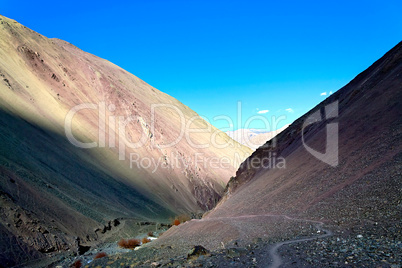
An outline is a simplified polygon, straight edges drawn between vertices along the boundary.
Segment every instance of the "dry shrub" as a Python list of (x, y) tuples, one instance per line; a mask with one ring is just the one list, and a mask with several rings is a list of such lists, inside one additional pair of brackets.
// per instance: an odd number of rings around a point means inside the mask
[(126, 239), (122, 239), (118, 242), (118, 246), (122, 247), (120, 248), (134, 249), (136, 247), (141, 245), (141, 241), (138, 239), (132, 239), (124, 240)]
[(77, 260), (70, 266), (73, 268), (81, 268), (82, 266), (82, 261), (81, 260)]
[(172, 225), (175, 225), (176, 226), (180, 224), (190, 220), (191, 218), (190, 216), (183, 214), (182, 215), (176, 216), (172, 223)]
[(147, 243), (152, 241), (146, 237), (145, 236), (142, 240), (142, 244), (146, 244)]
[(154, 233), (151, 231), (146, 234), (150, 237), (154, 237)]
[(119, 240), (117, 244), (118, 244), (118, 246), (122, 248), (126, 248), (128, 245), (128, 244), (127, 240), (123, 239), (122, 239), (120, 240)]
[(99, 252), (99, 254), (98, 252), (94, 258), (95, 259), (99, 259), (105, 257), (107, 257), (107, 254), (104, 252)]

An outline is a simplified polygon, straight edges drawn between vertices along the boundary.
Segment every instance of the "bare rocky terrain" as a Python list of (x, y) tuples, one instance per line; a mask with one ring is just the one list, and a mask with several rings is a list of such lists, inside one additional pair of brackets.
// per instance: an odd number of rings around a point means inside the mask
[[(0, 225), (0, 263), (4, 266), (10, 266), (68, 251), (78, 253), (112, 238), (116, 241), (123, 236), (137, 236), (136, 223), (145, 221), (153, 223), (168, 223), (177, 215), (197, 215), (211, 209), (221, 197), (227, 180), (234, 175), (239, 163), (251, 153), (250, 149), (236, 142), (203, 120), (192, 110), (178, 101), (110, 62), (85, 52), (71, 44), (58, 39), (50, 39), (8, 18), (0, 16)], [(227, 158), (226, 164), (219, 169), (209, 168), (209, 160)], [(196, 149), (194, 144), (210, 144), (212, 139), (220, 144), (229, 144), (228, 148), (205, 147)], [(94, 148), (84, 149), (72, 144), (71, 136), (79, 142), (96, 143)], [(201, 132), (192, 132), (180, 139), (184, 127), (204, 130)], [(91, 105), (72, 114), (84, 104)]]
[[(151, 103), (167, 103), (179, 108), (187, 122), (196, 114), (184, 105), (109, 62), (84, 52), (63, 41), (44, 37), (10, 19), (0, 16), (0, 204), (0, 266), (39, 267), (68, 267), (80, 259), (83, 267), (401, 267), (402, 133), (402, 43), (398, 44), (366, 70), (277, 135), (276, 142), (269, 140), (248, 157), (235, 173), (235, 164), (225, 169), (212, 169), (196, 165), (188, 156), (201, 152), (207, 157), (232, 157), (237, 153), (249, 154), (250, 150), (229, 138), (225, 133), (216, 132), (220, 143), (229, 143), (234, 145), (224, 149), (211, 148), (197, 149), (183, 141), (164, 151), (161, 147), (178, 134), (180, 117), (168, 107), (156, 113), (158, 120), (155, 128), (151, 127)], [(136, 141), (144, 137), (147, 145), (133, 150), (125, 140), (124, 154), (137, 153), (143, 157), (171, 162), (172, 153), (183, 156), (188, 165), (161, 169), (154, 173), (138, 168), (130, 169), (128, 160), (120, 161), (118, 148), (99, 148), (84, 150), (73, 146), (65, 139), (64, 120), (71, 107), (84, 102), (98, 103), (103, 101), (115, 105), (106, 115), (135, 115), (137, 120), (124, 133)], [(98, 111), (87, 110), (74, 120), (73, 133), (83, 141), (98, 141)], [(120, 238), (143, 238), (152, 230), (157, 238), (133, 250), (121, 249), (116, 245)], [(306, 148), (312, 148), (323, 155), (326, 151), (325, 144), (328, 139), (336, 139), (338, 152), (327, 159), (332, 165), (315, 158)], [(194, 133), (193, 142), (208, 142), (215, 130), (212, 126), (209, 132)], [(170, 226), (171, 219), (178, 214), (192, 215), (192, 219), (177, 226)], [(273, 158), (284, 158), (284, 166), (262, 165)], [(192, 127), (205, 129), (209, 125), (197, 119)], [(328, 124), (337, 125), (336, 132), (329, 132)], [(107, 256), (94, 260), (98, 252), (105, 252)], [(318, 114), (320, 119), (307, 124), (311, 117)], [(110, 132), (110, 117), (106, 117), (106, 128)]]
[[(110, 267), (151, 266), (174, 267), (371, 267), (401, 267), (401, 222), (402, 178), (401, 174), (402, 152), (402, 105), (402, 43), (400, 43), (344, 87), (329, 97), (278, 135), (276, 147), (269, 141), (250, 156), (242, 165), (226, 187), (225, 194), (216, 207), (204, 215), (201, 220), (194, 220), (169, 229), (158, 239), (146, 245), (140, 250), (94, 261), (89, 267), (109, 265)], [(327, 123), (339, 123), (339, 160), (336, 166), (328, 165), (308, 153), (302, 143), (302, 131), (307, 145), (325, 153), (326, 127)], [(303, 125), (309, 116), (336, 101), (338, 102), (338, 114), (328, 121), (318, 121), (303, 130)], [(286, 159), (286, 168), (253, 167), (247, 164), (254, 159), (263, 159), (273, 153)], [(194, 257), (190, 254), (195, 246), (203, 246), (209, 253)]]

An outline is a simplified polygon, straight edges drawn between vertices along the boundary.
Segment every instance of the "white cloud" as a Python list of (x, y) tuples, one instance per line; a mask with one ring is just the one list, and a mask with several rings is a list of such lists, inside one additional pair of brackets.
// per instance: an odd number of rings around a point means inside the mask
[(292, 113), (295, 111), (291, 108), (288, 108), (284, 110), (288, 111), (286, 112)]
[(327, 94), (327, 92), (323, 92), (319, 95), (322, 96), (326, 96)]
[(257, 112), (259, 113), (257, 114), (264, 114), (269, 112), (269, 110), (262, 110)]

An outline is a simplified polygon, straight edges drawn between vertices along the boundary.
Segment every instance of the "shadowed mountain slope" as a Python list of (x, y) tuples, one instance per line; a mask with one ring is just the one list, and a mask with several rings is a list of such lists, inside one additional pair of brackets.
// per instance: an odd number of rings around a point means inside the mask
[[(173, 215), (201, 213), (213, 207), (223, 192), (225, 184), (234, 173), (238, 165), (251, 153), (250, 149), (236, 142), (203, 120), (191, 109), (112, 63), (85, 52), (62, 40), (47, 38), (6, 17), (0, 16), (0, 162), (1, 226), (2, 263), (11, 264), (69, 248), (76, 251), (80, 244), (92, 243), (102, 239), (104, 225), (110, 229), (111, 222), (123, 229), (125, 220), (167, 222)], [(209, 161), (223, 158), (227, 160), (218, 168), (211, 168)], [(95, 148), (85, 149), (77, 147), (79, 141)], [(215, 145), (228, 144), (224, 148)]]

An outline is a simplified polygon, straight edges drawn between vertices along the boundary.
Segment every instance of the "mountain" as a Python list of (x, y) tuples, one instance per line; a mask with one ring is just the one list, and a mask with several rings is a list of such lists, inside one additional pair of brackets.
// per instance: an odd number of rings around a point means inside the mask
[(290, 125), (288, 125), (283, 126), (283, 127), (273, 131), (268, 131), (260, 129), (239, 129), (234, 131), (230, 131), (226, 132), (227, 135), (236, 141), (254, 150), (263, 145), (267, 141), (273, 138), (289, 126)]
[(270, 141), (255, 151), (240, 167), (235, 176), (229, 181), (223, 198), (214, 209), (204, 215), (201, 220), (194, 220), (170, 229), (160, 238), (146, 247), (150, 249), (170, 246), (176, 249), (176, 256), (183, 254), (195, 245), (200, 245), (215, 253), (207, 260), (224, 265), (253, 265), (278, 267), (283, 264), (287, 267), (369, 266), (396, 267), (400, 265), (402, 179), (401, 175), (402, 151), (402, 41), (349, 83), (293, 123), (278, 135), (275, 143)]
[[(195, 112), (172, 97), (152, 87), (137, 77), (108, 61), (85, 52), (71, 44), (58, 39), (49, 39), (8, 18), (0, 16), (0, 174), (1, 216), (0, 223), (1, 237), (0, 264), (9, 266), (62, 250), (78, 251), (116, 233), (133, 234), (132, 226), (141, 221), (152, 222), (168, 222), (170, 218), (180, 214), (198, 214), (212, 208), (220, 198), (230, 177), (234, 175), (239, 164), (251, 153), (250, 149), (236, 142), (200, 118)], [(224, 163), (211, 167), (211, 162), (225, 158)], [(213, 146), (214, 142), (225, 147)]]

